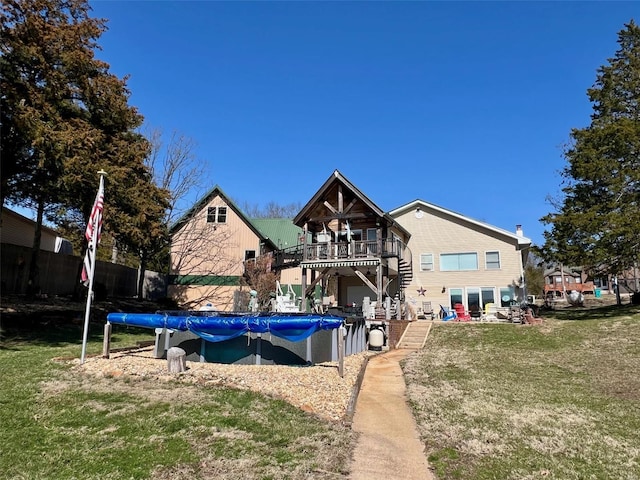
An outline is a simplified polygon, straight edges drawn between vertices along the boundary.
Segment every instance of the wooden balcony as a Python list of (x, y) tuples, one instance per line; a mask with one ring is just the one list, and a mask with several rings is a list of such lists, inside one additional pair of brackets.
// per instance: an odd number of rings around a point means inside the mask
[(595, 286), (593, 282), (589, 281), (587, 282), (577, 283), (573, 283), (565, 282), (564, 286), (560, 283), (544, 284), (544, 291), (545, 295), (550, 292), (553, 292), (562, 294), (563, 290), (569, 293), (574, 290), (578, 292), (587, 293), (595, 293)]
[(411, 261), (410, 252), (402, 242), (394, 239), (384, 239), (380, 242), (373, 240), (366, 240), (346, 242), (332, 242), (312, 243), (291, 247), (274, 252), (274, 260), (273, 267), (276, 269), (296, 266), (303, 262), (366, 260), (379, 260), (383, 258), (395, 257), (410, 265)]

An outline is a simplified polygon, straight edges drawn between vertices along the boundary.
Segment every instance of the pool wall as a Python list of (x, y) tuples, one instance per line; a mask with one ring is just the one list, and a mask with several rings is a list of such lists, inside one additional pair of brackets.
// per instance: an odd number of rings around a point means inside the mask
[[(214, 363), (254, 365), (305, 365), (338, 360), (338, 336), (341, 329), (321, 330), (302, 341), (292, 342), (267, 333), (259, 334), (250, 332), (241, 336), (221, 342), (209, 342), (188, 331), (174, 331), (168, 334), (166, 329), (158, 328), (156, 332), (155, 347), (154, 351), (156, 358), (165, 358), (168, 348), (179, 347), (186, 351), (188, 361)], [(345, 357), (366, 350), (366, 327), (364, 319), (358, 318), (345, 319), (346, 334), (344, 343)]]

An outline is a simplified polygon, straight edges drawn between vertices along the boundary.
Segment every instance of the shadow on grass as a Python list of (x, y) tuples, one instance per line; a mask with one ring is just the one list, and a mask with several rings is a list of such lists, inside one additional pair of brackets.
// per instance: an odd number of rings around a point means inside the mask
[(568, 307), (561, 309), (541, 311), (541, 315), (545, 317), (553, 318), (560, 321), (571, 320), (588, 320), (609, 319), (623, 315), (632, 315), (640, 313), (640, 306), (636, 305), (625, 304), (623, 305), (610, 305), (595, 307)]
[[(19, 344), (27, 344), (37, 346), (59, 347), (76, 344), (81, 344), (82, 340), (82, 325), (67, 324), (37, 323), (32, 323), (20, 325), (12, 324), (7, 325), (3, 321), (3, 336), (0, 349), (6, 349), (19, 350)], [(88, 339), (91, 341), (96, 340), (100, 337), (102, 332), (97, 324), (92, 324), (89, 330)], [(96, 332), (92, 332), (92, 326), (95, 331)]]
[[(83, 319), (72, 318), (67, 320), (45, 321), (39, 321), (35, 319), (23, 319), (17, 320), (2, 320), (2, 336), (0, 340), (0, 350), (21, 350), (20, 345), (62, 347), (70, 345), (81, 345), (84, 326)], [(121, 339), (120, 333), (146, 335), (152, 338), (154, 334), (152, 330), (126, 326), (114, 326), (111, 339), (112, 344), (118, 344)], [(103, 341), (104, 322), (91, 319), (87, 337), (88, 342), (99, 342)]]

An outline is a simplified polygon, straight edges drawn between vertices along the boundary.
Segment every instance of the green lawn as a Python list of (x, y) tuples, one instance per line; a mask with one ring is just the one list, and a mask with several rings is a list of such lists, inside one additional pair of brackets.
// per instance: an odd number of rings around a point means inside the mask
[(439, 479), (640, 479), (640, 307), (624, 305), (590, 309), (564, 309), (547, 318), (543, 326), (527, 326), (507, 324), (443, 324), (433, 329), (424, 349), (408, 358), (404, 364), (409, 396), (430, 461)]
[[(410, 356), (404, 364), (410, 402), (413, 407), (430, 462), (439, 479), (640, 479), (640, 307), (559, 310), (540, 327), (505, 324), (440, 324), (433, 328), (425, 349)], [(353, 435), (346, 427), (326, 423), (282, 402), (249, 392), (223, 388), (128, 379), (84, 377), (56, 357), (80, 357), (81, 325), (34, 325), (27, 329), (6, 329), (0, 347), (0, 479), (330, 479), (347, 478)], [(148, 332), (114, 326), (113, 349), (150, 339)], [(92, 325), (88, 353), (101, 352), (101, 328)]]
[[(118, 378), (97, 379), (81, 376), (66, 363), (52, 360), (58, 357), (80, 357), (81, 326), (36, 326), (26, 329), (4, 331), (0, 346), (0, 475), (1, 479), (209, 479), (319, 479), (340, 477), (349, 467), (349, 453), (352, 440), (351, 432), (344, 427), (323, 422), (283, 402), (249, 392), (217, 387), (208, 387)], [(149, 334), (115, 326), (112, 348), (134, 345), (139, 340), (149, 340)], [(101, 352), (100, 326), (91, 326), (96, 331), (88, 345), (88, 354)]]

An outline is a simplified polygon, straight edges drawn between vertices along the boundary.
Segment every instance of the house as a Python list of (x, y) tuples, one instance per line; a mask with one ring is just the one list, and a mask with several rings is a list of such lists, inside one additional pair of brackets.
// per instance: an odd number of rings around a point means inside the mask
[(468, 310), (483, 309), (488, 302), (503, 308), (524, 299), (523, 262), (531, 243), (519, 227), (513, 233), (421, 200), (416, 200), (386, 213), (339, 171), (335, 170), (293, 219), (248, 219), (217, 186), (201, 200), (172, 228), (172, 271), (170, 294), (180, 302), (196, 308), (210, 302), (220, 310), (243, 309), (237, 293), (249, 289), (242, 286), (241, 278), (244, 272), (244, 261), (267, 255), (272, 257), (271, 267), (279, 276), (281, 284), (291, 285), (298, 298), (303, 298), (302, 309), (309, 310), (321, 302), (325, 307), (346, 312), (359, 312), (367, 297), (372, 307), (366, 313), (380, 320), (401, 317), (403, 301), (418, 310), (424, 302), (430, 302), (437, 312), (438, 304), (450, 308), (459, 302)]
[(629, 295), (640, 290), (640, 278), (637, 267), (630, 268), (617, 275), (606, 272), (606, 268), (600, 268), (600, 272), (589, 275), (583, 267), (571, 267), (560, 265), (549, 265), (544, 274), (545, 278), (544, 295), (555, 299), (564, 299), (566, 294), (574, 290), (586, 294), (592, 294), (597, 297), (603, 294), (616, 294), (616, 284), (621, 294)]
[[(299, 266), (301, 270), (301, 286), (306, 298), (310, 297), (314, 288), (320, 284), (323, 297), (322, 301), (328, 306), (347, 307), (361, 306), (366, 296), (375, 303), (376, 317), (389, 317), (389, 308), (382, 310), (383, 302), (393, 299), (403, 300), (403, 291), (411, 281), (412, 271), (411, 255), (407, 247), (410, 233), (377, 205), (336, 169), (295, 217), (292, 222), (302, 229), (302, 251)], [(396, 308), (396, 316), (400, 317), (400, 309)]]
[(278, 249), (275, 243), (260, 232), (246, 216), (217, 185), (206, 194), (171, 227), (170, 269), (168, 294), (180, 304), (188, 308), (197, 309), (211, 304), (214, 308), (222, 310), (244, 310), (248, 301), (249, 288), (243, 285), (242, 279), (245, 272), (245, 262)]
[[(36, 226), (36, 222), (6, 207), (2, 208), (2, 214), (0, 230), (0, 243), (26, 247), (31, 248), (33, 245)], [(67, 240), (60, 237), (56, 231), (42, 224), (41, 231), (40, 250), (66, 254), (73, 254), (73, 249), (71, 243)]]
[[(550, 296), (558, 298), (565, 298), (565, 294), (575, 291), (590, 294), (595, 294), (595, 285), (593, 281), (587, 281), (587, 276), (582, 271), (578, 269), (560, 266), (549, 269), (544, 274), (545, 279), (544, 292), (545, 297)], [(598, 281), (602, 286), (602, 278)]]
[(390, 211), (389, 215), (411, 235), (407, 246), (413, 255), (414, 271), (413, 278), (406, 291), (407, 302), (416, 310), (422, 309), (423, 302), (428, 302), (436, 313), (441, 306), (452, 309), (457, 302), (463, 305), (466, 311), (483, 310), (487, 303), (492, 303), (498, 307), (507, 307), (514, 302), (519, 302), (524, 299), (523, 266), (531, 240), (525, 237), (519, 225), (513, 233), (424, 201), (416, 200)]

